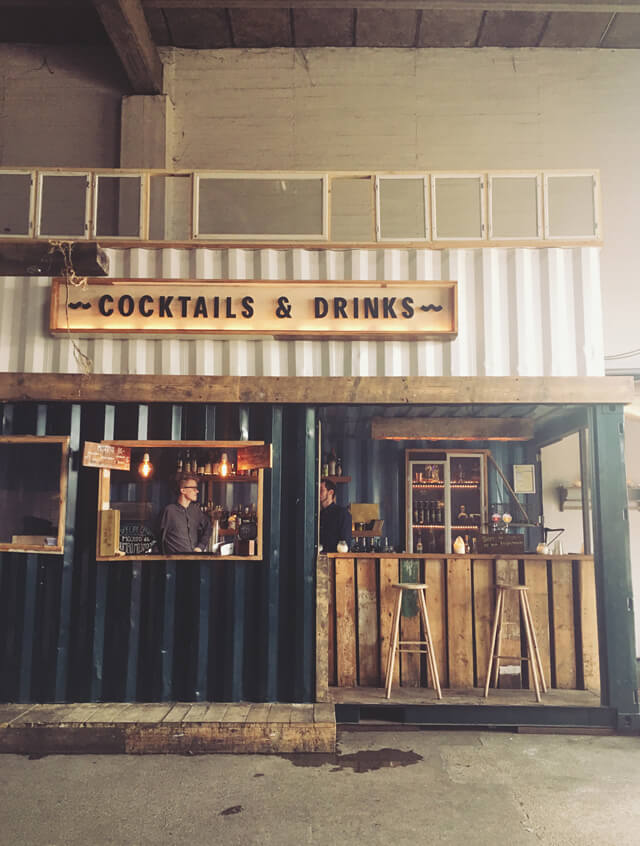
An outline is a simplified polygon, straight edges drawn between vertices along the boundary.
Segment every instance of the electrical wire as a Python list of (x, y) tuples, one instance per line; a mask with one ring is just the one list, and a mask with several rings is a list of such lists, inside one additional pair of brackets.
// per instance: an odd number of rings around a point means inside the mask
[(638, 349), (632, 350), (621, 353), (608, 355), (604, 356), (605, 360), (615, 360), (620, 359), (631, 358), (640, 354), (640, 348)]

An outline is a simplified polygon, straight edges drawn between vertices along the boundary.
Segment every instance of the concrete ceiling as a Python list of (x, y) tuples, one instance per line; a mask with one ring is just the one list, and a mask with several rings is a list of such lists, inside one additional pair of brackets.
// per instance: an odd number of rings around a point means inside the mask
[(121, 59), (135, 93), (158, 93), (161, 89), (161, 64), (156, 50), (160, 45), (199, 49), (295, 47), (463, 48), (495, 47), (640, 49), (640, 0), (472, 0), (287, 0), (80, 0), (0, 0), (0, 42), (60, 44), (69, 43), (97, 44), (111, 41)]

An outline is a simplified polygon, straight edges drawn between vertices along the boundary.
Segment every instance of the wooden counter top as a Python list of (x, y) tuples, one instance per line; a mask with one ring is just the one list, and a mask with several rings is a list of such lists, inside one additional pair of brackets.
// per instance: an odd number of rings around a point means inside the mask
[(359, 552), (337, 553), (319, 553), (329, 558), (340, 559), (397, 559), (426, 560), (466, 559), (475, 560), (518, 560), (541, 561), (561, 561), (592, 560), (593, 556), (582, 553), (557, 555), (543, 555), (528, 553), (523, 554), (513, 553), (496, 554), (492, 553), (461, 554), (429, 553), (413, 553), (403, 552), (399, 553), (369, 552)]

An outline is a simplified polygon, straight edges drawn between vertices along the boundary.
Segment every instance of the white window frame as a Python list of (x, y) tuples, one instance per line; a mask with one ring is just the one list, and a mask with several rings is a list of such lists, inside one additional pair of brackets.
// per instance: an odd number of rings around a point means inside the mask
[[(543, 216), (544, 202), (542, 184), (542, 173), (538, 171), (506, 172), (497, 171), (488, 173), (488, 240), (511, 241), (522, 241), (541, 240), (543, 236)], [(493, 224), (493, 185), (495, 180), (521, 178), (535, 179), (536, 183), (536, 236), (511, 236), (495, 235)]]
[[(138, 171), (114, 171), (98, 170), (93, 173), (92, 182), (92, 210), (90, 224), (90, 238), (97, 239), (101, 237), (110, 240), (140, 240), (148, 236), (148, 216), (146, 212), (148, 206), (149, 180), (149, 174)], [(137, 235), (108, 235), (100, 236), (97, 232), (98, 223), (97, 219), (99, 195), (99, 182), (100, 178), (109, 179), (136, 179), (139, 183), (139, 202), (138, 231)]]
[[(570, 241), (591, 241), (602, 238), (601, 216), (601, 200), (599, 171), (595, 170), (573, 171), (544, 171), (544, 234), (545, 240), (565, 242)], [(550, 218), (549, 209), (549, 179), (559, 179), (564, 178), (568, 179), (582, 177), (592, 177), (592, 190), (594, 217), (594, 232), (587, 235), (551, 235), (549, 223)]]
[[(37, 172), (36, 226), (35, 231), (36, 238), (56, 238), (74, 240), (88, 240), (90, 236), (90, 217), (92, 197), (92, 171), (82, 170), (45, 170)], [(42, 233), (42, 202), (44, 177), (85, 177), (85, 183), (84, 235), (64, 233)]]
[[(386, 242), (395, 243), (402, 241), (421, 242), (431, 242), (431, 227), (430, 182), (428, 174), (415, 173), (391, 174), (382, 173), (375, 176), (375, 224), (376, 240), (382, 243)], [(380, 184), (383, 180), (396, 181), (406, 180), (417, 181), (421, 178), (423, 183), (424, 237), (397, 239), (382, 236)]]
[[(480, 172), (439, 172), (431, 174), (431, 210), (432, 232), (432, 241), (479, 243), (487, 240), (487, 204), (486, 200), (487, 192), (487, 180), (486, 173)], [(476, 238), (465, 236), (454, 237), (438, 235), (437, 226), (437, 210), (436, 206), (437, 192), (437, 182), (441, 179), (468, 179), (480, 182), (480, 198), (481, 228), (480, 235)]]

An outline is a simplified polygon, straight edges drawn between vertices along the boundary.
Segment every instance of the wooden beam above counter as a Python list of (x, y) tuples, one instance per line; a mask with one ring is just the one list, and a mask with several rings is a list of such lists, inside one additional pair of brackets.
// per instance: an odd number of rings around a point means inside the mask
[(633, 377), (532, 377), (526, 378), (504, 377), (282, 377), (174, 375), (63, 374), (0, 372), (0, 401), (124, 402), (147, 403), (167, 402), (178, 403), (246, 403), (324, 405), (334, 404), (427, 405), (450, 404), (536, 404), (555, 405), (626, 404), (634, 399)]
[(534, 421), (527, 418), (452, 417), (400, 418), (372, 418), (371, 425), (371, 439), (412, 440), (492, 440), (525, 441), (530, 440), (534, 434)]

